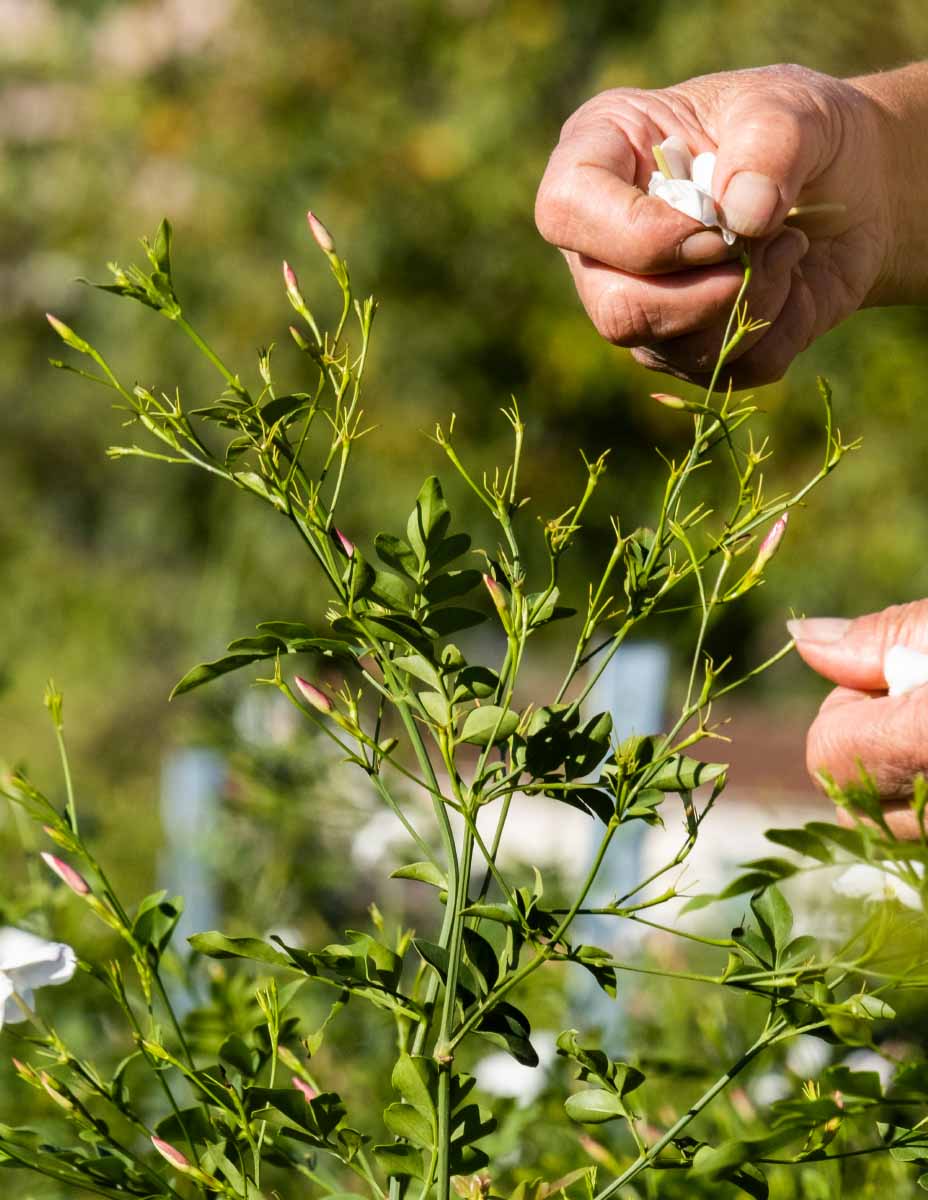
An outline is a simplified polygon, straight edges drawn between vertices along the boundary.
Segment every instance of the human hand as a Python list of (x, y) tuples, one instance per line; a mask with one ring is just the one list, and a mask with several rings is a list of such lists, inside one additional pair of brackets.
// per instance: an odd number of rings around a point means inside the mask
[[(921, 600), (850, 620), (835, 618), (798, 620), (787, 623), (800, 655), (812, 668), (838, 685), (826, 698), (807, 736), (807, 764), (811, 774), (824, 770), (841, 785), (856, 781), (862, 766), (873, 779), (883, 801), (889, 826), (900, 838), (920, 836), (915, 817), (908, 805), (915, 775), (928, 772), (928, 686), (910, 686), (928, 677), (928, 640), (928, 600)], [(922, 670), (905, 682), (912, 690), (887, 695), (887, 653), (894, 647), (908, 647), (910, 654), (893, 651), (893, 656)]]
[[(645, 193), (654, 162), (652, 147), (674, 133), (694, 152), (718, 151), (712, 190), (726, 226), (751, 240), (752, 281), (748, 299), (751, 316), (769, 324), (743, 340), (732, 355), (724, 381), (744, 388), (778, 379), (801, 349), (863, 305), (885, 302), (893, 289), (895, 209), (887, 115), (866, 80), (846, 82), (804, 68), (784, 65), (701, 77), (664, 90), (614, 89), (591, 99), (567, 121), (539, 188), (535, 217), (541, 235), (563, 250), (583, 304), (600, 334), (615, 344), (629, 347), (642, 365), (706, 385), (720, 349), (723, 330), (742, 280), (738, 245), (727, 247), (720, 235)], [(795, 204), (839, 204), (842, 208), (804, 218), (802, 228), (783, 224)]]

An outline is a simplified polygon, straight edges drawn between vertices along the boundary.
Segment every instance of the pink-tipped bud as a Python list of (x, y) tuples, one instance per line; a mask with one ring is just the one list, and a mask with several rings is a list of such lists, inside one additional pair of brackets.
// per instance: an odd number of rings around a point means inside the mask
[(294, 680), (299, 691), (310, 705), (321, 713), (328, 715), (334, 711), (334, 705), (325, 693), (304, 678), (297, 676)]
[(355, 546), (341, 531), (336, 528), (334, 532), (337, 539), (347, 558), (352, 558), (355, 552)]
[(13, 1066), (19, 1076), (25, 1079), (32, 1079), (35, 1074), (33, 1070), (16, 1057), (12, 1057), (11, 1060)]
[(317, 1097), (318, 1093), (312, 1086), (300, 1077), (294, 1076), (291, 1081), (293, 1086), (304, 1095), (305, 1099), (309, 1102), (313, 1100)]
[(150, 1140), (155, 1149), (175, 1168), (183, 1172), (191, 1170), (191, 1164), (185, 1155), (171, 1144), (153, 1135)]
[(683, 399), (674, 395), (663, 393), (652, 393), (651, 398), (661, 404), (669, 408), (676, 409), (686, 409), (686, 403)]
[(503, 589), (499, 583), (488, 574), (483, 574), (482, 578), (493, 603), (499, 614), (504, 626), (508, 628), (509, 614), (507, 600)]
[(767, 564), (777, 551), (785, 533), (790, 512), (786, 511), (777, 519), (760, 544), (755, 562), (752, 569), (756, 572), (761, 570)]
[(335, 244), (331, 235), (325, 226), (315, 215), (312, 211), (307, 211), (307, 221), (312, 235), (317, 244), (325, 254), (330, 255), (335, 254)]
[(285, 260), (282, 265), (283, 276), (286, 290), (291, 300), (296, 303), (301, 303), (301, 298), (297, 276), (290, 264)]
[(47, 852), (41, 852), (41, 857), (48, 867), (76, 894), (80, 896), (87, 896), (91, 890), (85, 879), (72, 867), (66, 862)]

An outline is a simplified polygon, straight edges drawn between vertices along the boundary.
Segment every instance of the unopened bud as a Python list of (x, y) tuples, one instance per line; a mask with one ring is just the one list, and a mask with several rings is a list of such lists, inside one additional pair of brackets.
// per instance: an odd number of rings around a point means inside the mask
[(11, 1060), (13, 1066), (19, 1076), (24, 1079), (31, 1080), (35, 1077), (35, 1073), (32, 1068), (28, 1066), (16, 1057), (12, 1057)]
[(66, 344), (82, 353), (87, 353), (89, 347), (87, 342), (76, 334), (72, 329), (59, 319), (50, 313), (46, 313), (46, 319), (52, 328)]
[(669, 408), (680, 410), (686, 408), (686, 402), (681, 398), (674, 395), (663, 393), (652, 393), (651, 398), (661, 404)]
[(288, 327), (292, 338), (296, 344), (301, 350), (306, 351), (310, 350), (310, 345), (297, 328), (292, 325)]
[(309, 704), (317, 710), (327, 715), (331, 714), (334, 710), (334, 705), (325, 693), (304, 678), (297, 676), (294, 681), (300, 692)]
[(790, 513), (786, 511), (777, 519), (760, 544), (752, 570), (758, 572), (767, 564), (777, 551), (785, 533)]
[(355, 546), (341, 531), (336, 528), (334, 532), (337, 539), (346, 556), (351, 559), (355, 552)]
[(335, 254), (335, 243), (330, 233), (321, 221), (316, 217), (312, 211), (307, 211), (307, 221), (312, 235), (317, 244), (325, 254), (330, 255)]
[(291, 302), (295, 306), (301, 306), (303, 302), (299, 287), (297, 276), (290, 264), (285, 260), (282, 265), (283, 275), (286, 290)]
[(499, 583), (488, 574), (484, 574), (482, 578), (496, 609), (500, 616), (504, 627), (508, 629), (509, 623), (509, 612), (506, 597), (503, 589)]
[(80, 896), (85, 896), (89, 894), (91, 889), (84, 878), (72, 867), (66, 862), (47, 852), (41, 852), (41, 857), (48, 867), (76, 894)]
[(294, 1076), (291, 1081), (293, 1086), (300, 1091), (308, 1102), (312, 1101), (318, 1096), (318, 1092), (307, 1082), (298, 1076)]
[(191, 1170), (191, 1163), (184, 1154), (171, 1144), (156, 1136), (152, 1135), (151, 1140), (153, 1147), (173, 1166), (184, 1173)]
[(39, 1080), (42, 1086), (51, 1099), (60, 1107), (67, 1111), (73, 1110), (74, 1106), (72, 1102), (68, 1097), (64, 1095), (54, 1086), (55, 1081), (44, 1071), (39, 1074)]

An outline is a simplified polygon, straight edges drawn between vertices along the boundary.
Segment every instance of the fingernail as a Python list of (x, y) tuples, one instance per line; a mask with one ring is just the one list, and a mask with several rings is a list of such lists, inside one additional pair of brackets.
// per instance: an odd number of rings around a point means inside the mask
[(797, 641), (808, 642), (822, 644), (835, 643), (843, 638), (851, 624), (850, 620), (843, 618), (807, 618), (787, 620), (787, 628), (791, 636)]
[(710, 265), (730, 260), (736, 257), (739, 252), (736, 245), (728, 246), (720, 234), (708, 230), (692, 234), (681, 243), (679, 250), (680, 264), (687, 266)]
[(729, 182), (721, 200), (721, 207), (725, 222), (728, 227), (745, 236), (752, 237), (759, 236), (768, 228), (781, 201), (780, 189), (768, 176), (752, 171), (742, 171), (735, 174)]
[(885, 653), (883, 671), (890, 697), (900, 695), (928, 683), (928, 655), (903, 645), (894, 645)]

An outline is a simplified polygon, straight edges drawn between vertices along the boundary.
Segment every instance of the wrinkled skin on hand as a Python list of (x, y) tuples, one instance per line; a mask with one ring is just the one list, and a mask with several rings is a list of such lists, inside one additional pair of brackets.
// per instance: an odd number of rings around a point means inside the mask
[(873, 778), (882, 799), (890, 828), (900, 837), (913, 838), (920, 834), (908, 803), (916, 774), (928, 773), (928, 684), (899, 695), (888, 696), (883, 665), (888, 648), (901, 645), (928, 654), (928, 600), (919, 600), (847, 621), (836, 619), (790, 622), (800, 655), (812, 668), (837, 685), (825, 699), (807, 735), (807, 765), (813, 776), (824, 770), (841, 785), (858, 780), (861, 766)]
[[(890, 194), (886, 116), (865, 87), (795, 66), (777, 66), (701, 77), (664, 90), (614, 89), (592, 98), (567, 121), (539, 188), (535, 217), (541, 235), (563, 251), (581, 299), (598, 332), (615, 345), (629, 347), (642, 365), (706, 386), (718, 354), (724, 328), (741, 281), (740, 246), (726, 247), (720, 235), (645, 193), (654, 162), (652, 147), (673, 133), (683, 138), (693, 153), (709, 150), (719, 153), (712, 188), (726, 225), (750, 240), (753, 277), (748, 299), (751, 316), (770, 323), (739, 344), (721, 382), (747, 388), (780, 378), (798, 352), (861, 306), (884, 302), (892, 254), (895, 197)], [(793, 204), (843, 203), (843, 211), (783, 221)]]

